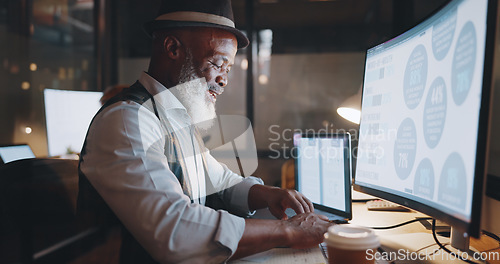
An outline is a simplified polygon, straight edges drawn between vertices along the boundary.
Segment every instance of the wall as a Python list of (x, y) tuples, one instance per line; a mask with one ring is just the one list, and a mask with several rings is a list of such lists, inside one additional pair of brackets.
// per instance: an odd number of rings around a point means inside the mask
[[(364, 52), (352, 53), (293, 54), (272, 55), (270, 61), (269, 80), (268, 84), (260, 84), (256, 77), (255, 84), (255, 119), (254, 126), (258, 148), (262, 150), (269, 150), (270, 137), (276, 137), (269, 130), (282, 132), (286, 129), (305, 129), (310, 128), (319, 129), (324, 127), (325, 121), (329, 124), (328, 128), (351, 128), (355, 126), (337, 116), (336, 109), (346, 98), (356, 93), (360, 87), (363, 78)], [(217, 108), (219, 114), (245, 114), (246, 73), (240, 66), (244, 56), (238, 55), (229, 77), (229, 84), (226, 88), (224, 94), (218, 99)], [(121, 58), (119, 62), (119, 83), (131, 84), (137, 79), (141, 71), (147, 70), (148, 58), (128, 59)], [(260, 75), (258, 68), (256, 76)], [(276, 130), (276, 126), (280, 127)]]
[[(268, 64), (256, 63), (256, 75), (254, 95), (255, 99), (255, 119), (253, 125), (258, 150), (262, 153), (256, 175), (263, 178), (268, 184), (279, 184), (281, 164), (289, 157), (289, 151), (292, 146), (291, 137), (293, 131), (304, 131), (308, 129), (318, 130), (327, 128), (331, 132), (340, 129), (352, 129), (357, 126), (340, 117), (336, 112), (337, 107), (348, 97), (356, 93), (360, 87), (363, 78), (364, 60), (364, 52), (352, 53), (291, 54), (271, 55)], [(219, 97), (217, 103), (217, 114), (227, 114), (246, 115), (246, 73), (240, 65), (246, 56), (239, 54), (235, 59), (235, 63), (230, 73), (229, 85), (225, 89), (223, 96)], [(135, 59), (123, 58), (119, 60), (119, 77), (120, 83), (132, 84), (137, 79), (141, 71), (146, 70), (149, 62), (149, 58), (139, 58)], [(267, 72), (268, 84), (260, 83), (258, 76)]]

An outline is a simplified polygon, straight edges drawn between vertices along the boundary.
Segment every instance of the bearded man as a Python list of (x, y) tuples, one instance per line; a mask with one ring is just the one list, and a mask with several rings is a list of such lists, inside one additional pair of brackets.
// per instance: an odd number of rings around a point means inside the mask
[[(135, 84), (107, 102), (92, 121), (80, 158), (80, 189), (78, 205), (79, 212), (93, 213), (94, 217), (101, 218), (111, 215), (123, 226), (123, 236), (120, 263), (219, 263), (280, 246), (299, 248), (311, 247), (320, 243), (330, 223), (326, 217), (316, 215), (311, 202), (299, 192), (263, 185), (259, 178), (239, 176), (214, 159), (204, 146), (198, 131), (209, 127), (215, 115), (215, 104), (228, 82), (228, 75), (238, 49), (248, 45), (248, 39), (234, 27), (230, 0), (172, 0), (162, 2), (159, 17), (145, 25), (153, 40), (153, 51), (148, 71), (143, 73)], [(267, 207), (279, 220), (246, 219), (254, 210)], [(298, 215), (288, 219), (283, 211), (291, 207)]]

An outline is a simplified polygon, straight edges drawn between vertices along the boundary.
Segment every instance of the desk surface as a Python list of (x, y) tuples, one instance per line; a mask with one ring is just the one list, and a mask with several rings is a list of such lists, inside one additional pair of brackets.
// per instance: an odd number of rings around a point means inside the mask
[[(397, 224), (420, 217), (427, 217), (426, 215), (414, 211), (406, 212), (370, 211), (368, 211), (364, 202), (354, 202), (352, 206), (353, 210), (353, 218), (350, 223), (356, 225), (369, 227), (384, 226), (389, 226)], [(287, 263), (286, 260), (294, 259), (294, 261), (289, 263), (325, 263), (325, 261), (317, 260), (321, 253), (318, 249), (312, 249), (308, 251), (301, 251), (290, 249), (274, 249), (268, 252), (261, 253), (261, 258), (257, 258), (252, 262), (265, 263)], [(428, 240), (432, 237), (430, 230), (427, 230), (420, 222), (415, 222), (401, 227), (387, 230), (376, 230), (377, 235), (383, 240), (393, 237), (403, 236), (406, 234), (416, 234), (420, 233), (420, 237), (425, 236)], [(493, 258), (500, 256), (500, 250), (498, 242), (484, 235), (479, 239), (471, 238), (471, 247), (481, 252), (493, 249), (497, 249), (489, 252), (495, 252)], [(500, 264), (500, 259), (490, 259), (487, 263), (496, 264)], [(233, 263), (251, 263), (247, 261), (234, 261)], [(418, 262), (407, 262), (410, 263), (420, 263)], [(418, 239), (418, 236), (413, 237)]]

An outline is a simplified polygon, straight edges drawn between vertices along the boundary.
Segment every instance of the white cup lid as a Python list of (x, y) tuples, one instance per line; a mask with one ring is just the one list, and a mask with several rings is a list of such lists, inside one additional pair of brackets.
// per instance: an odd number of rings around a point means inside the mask
[(340, 249), (349, 250), (362, 250), (378, 248), (380, 246), (380, 242), (378, 237), (371, 229), (349, 225), (335, 225), (328, 228), (328, 231), (325, 235), (325, 242), (328, 246)]

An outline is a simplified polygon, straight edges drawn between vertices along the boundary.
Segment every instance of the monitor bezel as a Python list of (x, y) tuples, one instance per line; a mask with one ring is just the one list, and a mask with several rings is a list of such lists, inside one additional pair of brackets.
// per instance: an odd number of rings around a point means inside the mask
[[(345, 133), (297, 133), (302, 138), (342, 138), (345, 144), (344, 147), (344, 173), (345, 181), (349, 182), (349, 186), (352, 186), (352, 166), (351, 143), (351, 135), (347, 132)], [(313, 204), (315, 208), (320, 210), (340, 216), (351, 221), (352, 217), (352, 197), (351, 188), (348, 188), (346, 195), (347, 196), (346, 203), (346, 210), (344, 211), (314, 203)], [(295, 190), (298, 190), (298, 149), (294, 141), (293, 155), (294, 159), (294, 176)], [(294, 136), (294, 140), (295, 142), (295, 135)]]
[[(490, 110), (493, 102), (491, 95), (493, 80), (493, 61), (494, 61), (497, 6), (497, 0), (487, 0), (486, 36), (485, 43), (482, 90), (481, 97), (481, 104), (479, 112), (475, 167), (475, 173), (472, 198), (471, 217), (469, 222), (465, 221), (428, 205), (395, 194), (364, 186), (357, 184), (355, 178), (353, 182), (354, 190), (360, 191), (369, 194), (403, 205), (438, 219), (447, 223), (461, 231), (466, 232), (471, 236), (476, 237), (480, 237), (481, 212), (481, 208), (486, 179), (489, 138), (489, 123), (491, 120)], [(412, 29), (425, 23), (432, 17), (451, 3), (464, 0), (452, 0), (447, 2), (421, 21), (390, 40), (396, 39), (406, 34)], [(384, 42), (367, 49), (365, 56), (365, 72), (366, 70), (366, 63), (369, 51), (385, 43)], [(363, 75), (363, 84), (364, 82), (365, 75)], [(362, 114), (360, 123), (363, 121)], [(362, 88), (364, 90), (364, 84)]]

